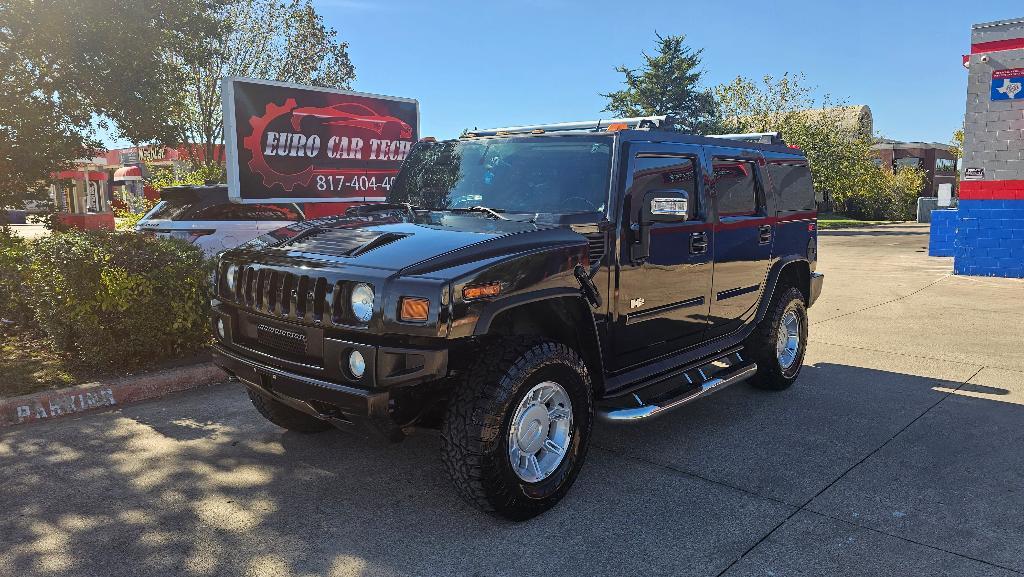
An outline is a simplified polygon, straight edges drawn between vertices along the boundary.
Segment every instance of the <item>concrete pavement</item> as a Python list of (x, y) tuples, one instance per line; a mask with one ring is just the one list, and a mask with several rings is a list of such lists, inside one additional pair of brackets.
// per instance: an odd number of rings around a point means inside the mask
[(740, 384), (653, 422), (630, 428), (599, 426), (587, 464), (569, 496), (553, 511), (524, 524), (504, 523), (478, 513), (456, 498), (439, 464), (437, 435), (425, 432), (395, 446), (371, 446), (338, 432), (307, 436), (284, 432), (260, 419), (238, 385), (228, 384), (108, 412), (28, 426), (0, 433), (0, 576), (57, 575), (856, 575), (1020, 575), (1024, 570), (1024, 360), (1018, 352), (1024, 308), (1024, 281), (950, 277), (950, 260), (925, 257), (927, 227), (899, 225), (866, 230), (822, 232), (820, 269), (827, 274), (825, 293), (813, 310), (808, 365), (793, 389), (769, 394)]

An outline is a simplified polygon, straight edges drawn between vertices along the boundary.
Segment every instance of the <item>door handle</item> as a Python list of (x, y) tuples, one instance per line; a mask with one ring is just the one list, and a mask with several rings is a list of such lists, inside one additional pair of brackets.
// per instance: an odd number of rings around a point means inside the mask
[(693, 254), (703, 254), (707, 253), (708, 245), (707, 232), (696, 232), (691, 234), (689, 243), (690, 253)]
[(759, 244), (767, 244), (771, 241), (772, 233), (772, 229), (771, 225), (766, 225), (759, 227)]

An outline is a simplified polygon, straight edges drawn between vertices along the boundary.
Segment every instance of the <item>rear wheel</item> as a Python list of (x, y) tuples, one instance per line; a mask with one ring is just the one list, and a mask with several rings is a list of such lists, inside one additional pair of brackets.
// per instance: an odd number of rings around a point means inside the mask
[(332, 425), (322, 420), (292, 408), (268, 396), (247, 388), (248, 395), (256, 410), (268, 420), (278, 426), (293, 431), (303, 433), (317, 433), (331, 429)]
[(524, 520), (535, 516), (554, 506), (572, 485), (585, 459), (593, 418), (590, 377), (584, 362), (573, 350), (563, 344), (528, 338), (510, 338), (498, 342), (487, 348), (457, 386), (450, 401), (442, 428), (442, 460), (459, 494), (468, 502), (487, 512), (513, 520)]
[(802, 367), (806, 348), (808, 326), (804, 295), (798, 289), (791, 287), (780, 287), (781, 291), (774, 297), (763, 320), (748, 339), (745, 350), (758, 363), (758, 372), (750, 381), (755, 387), (771, 390), (782, 390), (791, 386), (796, 379)]

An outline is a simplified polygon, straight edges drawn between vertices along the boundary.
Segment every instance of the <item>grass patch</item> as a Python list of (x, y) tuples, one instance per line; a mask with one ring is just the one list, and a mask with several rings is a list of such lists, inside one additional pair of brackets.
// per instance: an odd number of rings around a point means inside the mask
[(894, 221), (862, 220), (851, 218), (847, 216), (839, 214), (826, 213), (818, 215), (818, 229), (833, 229), (848, 228), (869, 227), (888, 224), (898, 224), (904, 221)]
[(27, 394), (43, 390), (63, 388), (80, 383), (90, 376), (70, 370), (63, 358), (52, 351), (49, 345), (41, 337), (28, 333), (7, 334), (0, 332), (0, 398), (8, 398)]

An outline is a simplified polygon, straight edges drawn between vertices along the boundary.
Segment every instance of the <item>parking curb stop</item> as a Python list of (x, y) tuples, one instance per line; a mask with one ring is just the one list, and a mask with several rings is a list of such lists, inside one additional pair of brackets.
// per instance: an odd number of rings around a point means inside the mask
[(41, 391), (27, 395), (0, 400), (0, 428), (27, 424), (97, 411), (163, 396), (172, 393), (212, 385), (227, 380), (227, 375), (211, 361), (129, 376), (97, 381), (62, 389)]

